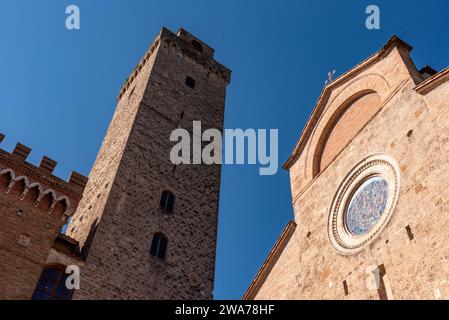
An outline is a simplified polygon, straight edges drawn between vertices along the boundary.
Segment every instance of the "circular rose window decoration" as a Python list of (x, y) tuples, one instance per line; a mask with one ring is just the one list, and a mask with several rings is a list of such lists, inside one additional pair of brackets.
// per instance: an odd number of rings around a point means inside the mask
[(369, 156), (354, 167), (340, 185), (331, 205), (328, 224), (329, 239), (333, 247), (341, 254), (353, 254), (358, 252), (371, 242), (382, 230), (388, 222), (396, 204), (399, 192), (400, 180), (398, 166), (394, 159), (384, 154)]

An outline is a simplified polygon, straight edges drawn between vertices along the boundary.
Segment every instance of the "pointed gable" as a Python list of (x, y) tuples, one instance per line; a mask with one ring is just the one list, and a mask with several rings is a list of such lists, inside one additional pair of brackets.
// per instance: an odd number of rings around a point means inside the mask
[(418, 72), (410, 56), (412, 47), (394, 35), (381, 50), (339, 77), (325, 87), (291, 155), (283, 167), (290, 171), (293, 197), (306, 186), (326, 168), (365, 126), (405, 84), (411, 81), (416, 85), (423, 80), (424, 75)]

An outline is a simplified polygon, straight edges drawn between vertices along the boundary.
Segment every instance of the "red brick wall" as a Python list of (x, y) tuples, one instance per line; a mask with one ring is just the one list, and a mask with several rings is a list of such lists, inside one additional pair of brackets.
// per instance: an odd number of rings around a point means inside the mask
[[(39, 182), (41, 189), (35, 185), (36, 181), (29, 177), (43, 172), (39, 169), (35, 172), (26, 172), (19, 162), (8, 160), (1, 157), (8, 153), (1, 151), (0, 160), (0, 288), (0, 299), (30, 299), (32, 295), (45, 264), (52, 245), (65, 221), (66, 215), (70, 210), (65, 201), (56, 201), (62, 194), (56, 193), (56, 199), (52, 193), (45, 193), (48, 186)], [(70, 197), (74, 206), (76, 209), (77, 199)], [(67, 188), (66, 183), (61, 182), (58, 187)], [(53, 186), (57, 188), (57, 179), (53, 179)], [(10, 167), (15, 167), (13, 171)], [(25, 172), (28, 176), (23, 175)]]
[[(68, 182), (52, 175), (56, 162), (44, 156), (38, 168), (25, 160), (32, 149), (18, 143), (12, 154), (0, 148), (0, 299), (30, 299), (33, 293), (45, 264), (53, 243), (66, 219), (75, 211), (87, 178), (73, 172)], [(0, 143), (4, 136), (0, 133)]]

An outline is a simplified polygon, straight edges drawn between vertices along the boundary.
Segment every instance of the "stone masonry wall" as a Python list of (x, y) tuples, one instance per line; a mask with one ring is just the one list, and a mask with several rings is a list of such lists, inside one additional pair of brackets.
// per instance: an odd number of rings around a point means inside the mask
[[(302, 177), (297, 168), (292, 167), (292, 190), (296, 196), (294, 203), (295, 219), (298, 225), (292, 238), (257, 295), (257, 299), (381, 299), (377, 290), (366, 287), (370, 266), (384, 266), (389, 299), (422, 299), (449, 298), (449, 254), (447, 249), (449, 222), (449, 190), (448, 186), (449, 177), (449, 83), (443, 84), (424, 96), (414, 90), (416, 83), (406, 71), (411, 65), (392, 58), (391, 70), (396, 69), (394, 73), (388, 72), (388, 65), (383, 64), (390, 58), (385, 59), (356, 77), (361, 80), (368, 73), (391, 74), (386, 78), (390, 84), (397, 83), (397, 90), (380, 111), (344, 149), (330, 165), (307, 186), (297, 182)], [(343, 256), (335, 252), (328, 240), (327, 221), (332, 199), (340, 183), (353, 166), (365, 157), (380, 152), (389, 154), (399, 162), (401, 174), (401, 185), (398, 203), (390, 221), (379, 237), (359, 254), (348, 256)]]
[[(171, 132), (179, 126), (191, 130), (192, 120), (202, 120), (203, 131), (209, 127), (222, 129), (226, 86), (229, 81), (229, 71), (204, 54), (196, 53), (188, 42), (164, 28), (155, 41), (157, 47), (126, 92), (122, 96), (100, 152), (91, 174), (88, 186), (70, 234), (77, 239), (86, 239), (93, 222), (99, 222), (85, 266), (81, 271), (81, 289), (75, 293), (74, 299), (209, 299), (212, 295), (214, 276), (220, 178), (221, 166), (189, 165), (180, 165), (175, 168), (168, 157), (174, 143), (169, 140)], [(155, 232), (163, 232), (169, 238), (166, 259), (162, 261), (150, 255), (151, 240)], [(171, 190), (176, 196), (173, 215), (165, 216), (158, 207), (162, 190)], [(187, 75), (196, 80), (194, 89), (185, 85)], [(133, 97), (127, 98), (135, 86)], [(81, 215), (85, 224), (80, 223)]]

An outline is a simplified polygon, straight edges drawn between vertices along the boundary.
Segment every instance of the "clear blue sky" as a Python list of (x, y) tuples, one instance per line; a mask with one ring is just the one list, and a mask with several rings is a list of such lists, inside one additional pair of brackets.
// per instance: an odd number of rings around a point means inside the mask
[[(114, 110), (116, 97), (120, 87), (162, 26), (175, 31), (182, 26), (216, 49), (216, 59), (233, 70), (232, 82), (228, 89), (225, 124), (226, 128), (279, 128), (279, 156), (281, 163), (287, 159), (322, 89), (328, 71), (335, 69), (340, 74), (378, 50), (392, 34), (397, 34), (414, 47), (413, 58), (418, 67), (428, 64), (439, 70), (449, 65), (449, 4), (445, 1), (430, 0), (426, 1), (270, 1), (192, 0), (188, 1), (50, 0), (2, 0), (0, 11), (0, 89), (0, 132), (7, 135), (2, 147), (10, 151), (18, 141), (32, 147), (30, 161), (37, 164), (44, 153), (59, 162), (55, 174), (66, 179), (72, 169), (88, 175)], [(223, 166), (216, 276), (215, 297), (219, 299), (240, 298), (288, 220), (293, 218), (288, 173), (281, 170), (273, 177), (260, 177), (256, 166)], [(69, 32), (65, 28), (65, 7), (75, 3), (81, 8), (81, 30)], [(365, 28), (365, 7), (374, 3), (381, 8), (381, 30), (369, 31)]]

